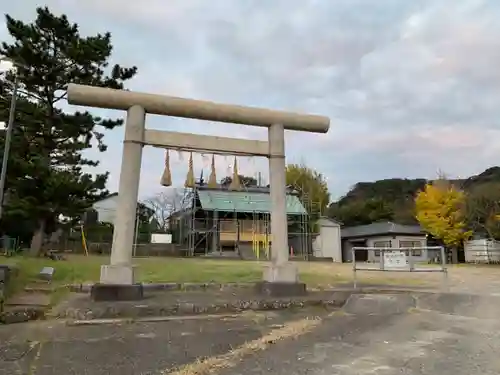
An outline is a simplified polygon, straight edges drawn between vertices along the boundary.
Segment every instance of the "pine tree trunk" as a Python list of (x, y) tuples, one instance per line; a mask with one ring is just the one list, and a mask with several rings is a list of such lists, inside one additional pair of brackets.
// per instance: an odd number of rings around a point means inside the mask
[(33, 234), (31, 242), (30, 251), (30, 255), (36, 257), (41, 255), (44, 236), (45, 234), (45, 226), (46, 224), (44, 219), (43, 219), (39, 221), (39, 223), (38, 227)]
[(451, 250), (451, 260), (452, 264), (458, 264), (458, 249), (457, 247), (453, 247)]

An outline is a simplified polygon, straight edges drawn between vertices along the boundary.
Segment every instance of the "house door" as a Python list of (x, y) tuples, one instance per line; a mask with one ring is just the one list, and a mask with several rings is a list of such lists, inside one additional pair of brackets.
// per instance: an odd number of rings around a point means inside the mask
[[(358, 262), (367, 262), (368, 260), (368, 251), (356, 251), (355, 254), (355, 261)], [(366, 240), (351, 240), (349, 241), (352, 247), (366, 247)]]

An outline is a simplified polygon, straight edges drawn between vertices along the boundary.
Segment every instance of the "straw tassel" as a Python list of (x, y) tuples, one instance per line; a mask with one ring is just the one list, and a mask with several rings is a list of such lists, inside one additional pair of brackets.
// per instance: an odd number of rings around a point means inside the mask
[(215, 159), (214, 155), (212, 155), (211, 170), (210, 177), (209, 175), (208, 187), (213, 188), (217, 188), (216, 170), (215, 167)]
[(193, 156), (191, 151), (189, 161), (189, 165), (188, 172), (186, 177), (185, 186), (187, 188), (194, 188), (195, 184), (194, 172), (193, 167)]
[(241, 190), (241, 185), (238, 173), (237, 160), (236, 156), (234, 159), (233, 171), (233, 175), (231, 183), (229, 187), (229, 190)]
[(169, 151), (170, 150), (166, 149), (165, 162), (165, 167), (160, 181), (161, 185), (167, 187), (172, 186), (172, 181), (170, 167), (170, 160)]

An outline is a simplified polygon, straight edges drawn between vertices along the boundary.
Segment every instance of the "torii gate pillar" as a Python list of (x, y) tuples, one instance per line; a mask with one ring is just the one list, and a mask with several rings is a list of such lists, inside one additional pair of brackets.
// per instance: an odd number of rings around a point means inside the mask
[[(80, 85), (70, 84), (68, 88), (68, 103), (101, 108), (126, 110), (125, 135), (119, 185), (118, 204), (114, 230), (110, 264), (102, 266), (100, 283), (93, 286), (92, 295), (95, 300), (129, 300), (142, 298), (143, 292), (142, 285), (135, 282), (132, 258), (134, 227), (138, 195), (143, 146), (147, 145), (241, 155), (264, 156), (269, 158), (271, 213), (271, 261), (264, 271), (263, 281), (256, 286), (263, 293), (274, 295), (294, 295), (306, 293), (305, 284), (299, 282), (297, 269), (289, 260), (286, 205), (285, 152), (284, 129), (321, 133), (327, 133), (330, 120), (326, 117), (223, 104), (187, 99)], [(145, 129), (146, 113), (257, 126), (268, 128), (268, 142), (152, 130)]]

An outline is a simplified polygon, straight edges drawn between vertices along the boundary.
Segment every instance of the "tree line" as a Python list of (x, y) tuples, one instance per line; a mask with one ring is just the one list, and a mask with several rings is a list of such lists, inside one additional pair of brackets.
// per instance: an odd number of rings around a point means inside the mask
[(500, 240), (500, 167), (491, 167), (480, 174), (464, 179), (447, 179), (443, 174), (432, 181), (424, 179), (389, 179), (372, 182), (362, 182), (357, 184), (343, 197), (329, 206), (328, 215), (340, 221), (346, 226), (351, 226), (367, 224), (378, 221), (390, 221), (402, 224), (419, 224), (428, 232), (451, 248), (457, 248), (466, 239), (474, 234), (481, 237)]

